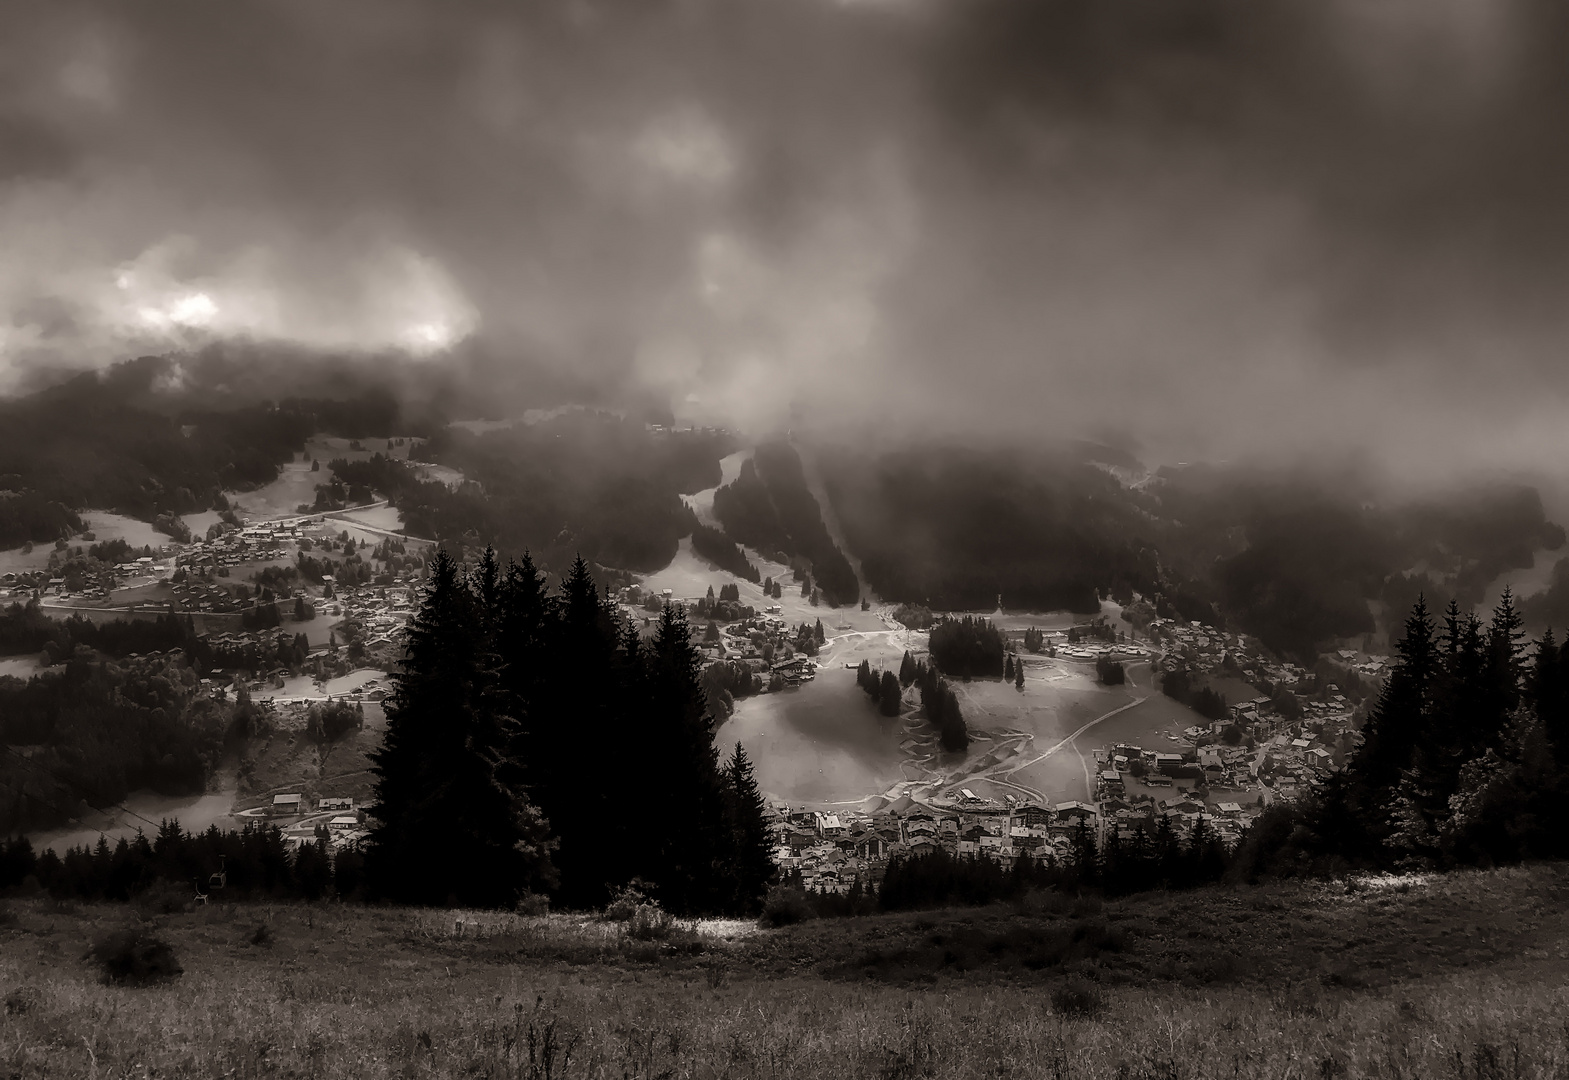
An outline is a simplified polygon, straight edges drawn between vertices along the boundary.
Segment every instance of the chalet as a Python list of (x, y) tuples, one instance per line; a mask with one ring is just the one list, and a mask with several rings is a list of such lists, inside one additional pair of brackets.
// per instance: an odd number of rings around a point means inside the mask
[(1093, 821), (1098, 815), (1098, 809), (1092, 804), (1075, 801), (1070, 801), (1057, 804), (1054, 809), (1058, 823), (1066, 822), (1071, 824), (1079, 820), (1088, 820)]
[(318, 812), (344, 812), (353, 810), (355, 801), (351, 798), (337, 797), (325, 797), (318, 799), (317, 808)]
[(1025, 803), (1013, 808), (1009, 816), (1009, 823), (1011, 827), (1025, 827), (1049, 824), (1053, 816), (1051, 811), (1037, 804)]
[(877, 860), (887, 858), (889, 847), (887, 840), (874, 833), (861, 835), (855, 842), (853, 852), (856, 857), (869, 860)]
[(302, 808), (302, 795), (296, 794), (281, 794), (273, 797), (270, 811), (272, 815), (278, 816), (285, 815), (296, 815), (300, 813)]
[(335, 816), (329, 820), (328, 825), (329, 830), (335, 831), (342, 831), (356, 829), (361, 825), (357, 816), (351, 814)]

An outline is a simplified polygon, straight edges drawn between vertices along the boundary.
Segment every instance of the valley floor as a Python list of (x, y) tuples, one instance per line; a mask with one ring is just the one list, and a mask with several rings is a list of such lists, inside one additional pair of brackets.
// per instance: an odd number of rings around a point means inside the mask
[[(1298, 883), (1097, 901), (1046, 894), (1019, 906), (901, 914), (761, 930), (741, 921), (691, 924), (662, 941), (632, 941), (619, 925), (590, 918), (332, 906), (215, 905), (189, 914), (153, 915), (114, 905), (78, 907), (13, 899), (0, 927), (0, 1076), (317, 1077), (1153, 1077), (1560, 1077), (1568, 1068), (1569, 868), (1543, 867), (1347, 884)], [(174, 945), (185, 974), (149, 988), (103, 986), (83, 952), (97, 935), (140, 922)]]

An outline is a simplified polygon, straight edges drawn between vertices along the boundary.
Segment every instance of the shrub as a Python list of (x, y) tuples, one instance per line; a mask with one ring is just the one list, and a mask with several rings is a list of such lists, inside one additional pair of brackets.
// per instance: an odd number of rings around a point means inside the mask
[(145, 985), (177, 977), (183, 973), (183, 968), (178, 964), (173, 948), (169, 943), (136, 930), (123, 930), (112, 933), (95, 943), (88, 955), (99, 963), (106, 981), (132, 985)]
[(252, 946), (259, 947), (269, 947), (275, 939), (274, 934), (269, 925), (264, 922), (258, 924), (250, 936), (249, 941)]
[(1053, 988), (1050, 995), (1052, 1006), (1055, 1012), (1065, 1017), (1090, 1019), (1098, 1015), (1103, 1007), (1102, 995), (1098, 986), (1083, 980), (1075, 979), (1063, 983)]
[(627, 932), (633, 939), (641, 941), (663, 940), (669, 937), (674, 926), (674, 917), (659, 906), (656, 902), (650, 901), (639, 906), (628, 921)]
[(525, 891), (519, 898), (515, 906), (516, 912), (520, 915), (533, 917), (549, 915), (550, 901), (548, 895), (538, 894), (531, 891)]
[(174, 914), (188, 910), (194, 902), (194, 891), (190, 886), (159, 877), (134, 897), (133, 906), (143, 916)]
[(812, 919), (816, 913), (803, 890), (777, 884), (769, 892), (765, 902), (760, 924), (766, 926), (777, 927), (794, 924)]
[(606, 909), (606, 917), (615, 921), (629, 921), (640, 907), (651, 902), (645, 890), (645, 883), (640, 879), (635, 878), (620, 889)]
[(1101, 898), (1095, 895), (1090, 895), (1080, 895), (1075, 897), (1069, 909), (1069, 913), (1073, 918), (1082, 919), (1089, 916), (1102, 914), (1103, 905)]

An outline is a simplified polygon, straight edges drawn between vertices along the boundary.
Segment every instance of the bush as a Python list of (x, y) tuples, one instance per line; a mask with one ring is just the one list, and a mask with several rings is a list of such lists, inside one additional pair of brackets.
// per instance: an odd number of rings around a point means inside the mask
[(516, 913), (525, 916), (544, 916), (549, 914), (550, 905), (549, 896), (528, 891), (520, 896), (515, 906)]
[(131, 985), (146, 985), (177, 977), (183, 973), (183, 968), (178, 964), (173, 948), (169, 943), (136, 930), (122, 930), (111, 934), (94, 944), (89, 953), (90, 957), (99, 963), (106, 981)]
[(659, 906), (657, 902), (650, 901), (638, 906), (627, 924), (627, 932), (630, 937), (640, 941), (663, 940), (669, 937), (674, 926), (674, 917)]
[(1053, 988), (1050, 996), (1053, 1010), (1060, 1015), (1071, 1018), (1092, 1019), (1099, 1014), (1103, 1006), (1102, 996), (1099, 988), (1093, 984), (1079, 979), (1074, 979)]
[(766, 926), (777, 927), (794, 924), (812, 919), (816, 913), (803, 890), (777, 884), (769, 892), (765, 902), (760, 924)]
[(258, 924), (250, 936), (249, 940), (251, 945), (257, 947), (269, 947), (275, 940), (273, 932), (268, 924), (264, 922)]
[(623, 922), (631, 920), (639, 908), (651, 902), (645, 890), (646, 884), (640, 879), (635, 878), (624, 886), (614, 897), (606, 909), (606, 918)]
[(134, 897), (133, 906), (143, 917), (172, 914), (187, 911), (194, 903), (194, 892), (192, 887), (159, 877)]

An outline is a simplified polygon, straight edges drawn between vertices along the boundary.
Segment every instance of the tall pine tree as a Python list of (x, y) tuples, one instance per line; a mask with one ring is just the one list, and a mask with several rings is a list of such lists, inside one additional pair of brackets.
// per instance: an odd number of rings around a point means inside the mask
[(391, 899), (432, 904), (450, 902), (487, 906), (508, 905), (525, 891), (554, 883), (547, 822), (506, 777), (505, 745), (512, 725), (504, 707), (493, 642), (486, 639), (483, 606), (445, 549), (436, 555), (423, 604), (410, 624), (406, 659), (387, 707), (388, 727), (383, 747), (373, 755), (376, 787), (366, 871), (374, 893)]
[(775, 875), (775, 869), (770, 853), (771, 836), (766, 805), (758, 789), (751, 763), (738, 741), (724, 771), (726, 810), (731, 856), (731, 886), (730, 909), (740, 913), (756, 912)]

